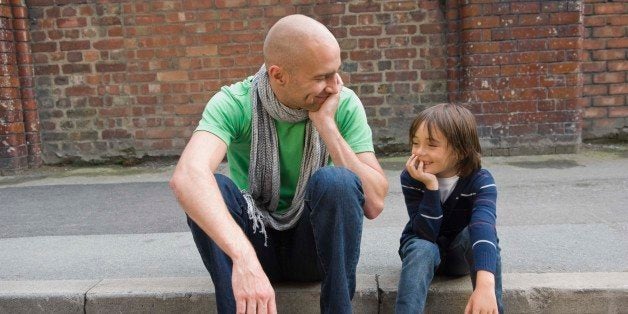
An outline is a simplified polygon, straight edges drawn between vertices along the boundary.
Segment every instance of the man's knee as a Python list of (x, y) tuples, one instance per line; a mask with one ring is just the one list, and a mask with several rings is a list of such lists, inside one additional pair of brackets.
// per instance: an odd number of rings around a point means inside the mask
[(360, 180), (355, 173), (344, 167), (336, 167), (328, 166), (319, 169), (312, 175), (308, 182), (308, 189), (311, 194), (316, 194), (317, 196), (333, 200), (344, 197), (358, 197), (363, 203), (363, 193)]

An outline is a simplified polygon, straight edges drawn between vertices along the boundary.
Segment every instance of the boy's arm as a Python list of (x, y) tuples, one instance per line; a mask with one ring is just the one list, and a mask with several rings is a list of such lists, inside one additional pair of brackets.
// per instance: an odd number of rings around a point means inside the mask
[(439, 192), (438, 190), (429, 190), (419, 181), (412, 178), (408, 172), (404, 170), (401, 175), (401, 182), (404, 198), (412, 226), (412, 231), (423, 239), (433, 242), (435, 242), (439, 234), (443, 216)]
[(497, 313), (498, 310), (495, 292), (495, 276), (497, 260), (496, 210), (496, 204), (497, 190), (494, 180), (488, 171), (483, 170), (474, 184), (476, 193), (476, 197), (472, 211), (469, 227), (471, 242), (474, 258), (474, 269), (471, 271), (476, 271), (476, 287), (470, 298), (464, 313), (473, 313), (478, 312), (485, 313)]
[(465, 309), (465, 314), (478, 313), (498, 313), (498, 310), (495, 292), (495, 281), (493, 273), (481, 270), (477, 272), (476, 279), (476, 286), (469, 300)]

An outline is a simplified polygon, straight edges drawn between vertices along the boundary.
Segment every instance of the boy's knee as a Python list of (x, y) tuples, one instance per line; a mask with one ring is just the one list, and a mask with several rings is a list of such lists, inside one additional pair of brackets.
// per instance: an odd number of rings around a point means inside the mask
[(437, 265), (440, 261), (440, 255), (438, 246), (434, 243), (426, 240), (420, 239), (412, 239), (403, 247), (403, 258), (415, 259), (419, 259), (429, 261), (434, 263)]

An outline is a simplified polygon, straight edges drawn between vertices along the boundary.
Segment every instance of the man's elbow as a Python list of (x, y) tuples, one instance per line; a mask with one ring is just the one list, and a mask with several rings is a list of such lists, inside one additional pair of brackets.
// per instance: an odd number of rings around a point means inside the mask
[(380, 215), (383, 210), (384, 206), (384, 201), (382, 200), (380, 201), (374, 201), (369, 203), (371, 204), (366, 204), (365, 208), (364, 209), (364, 215), (367, 219), (372, 220), (376, 218)]
[(180, 194), (178, 192), (179, 190), (180, 192), (182, 179), (180, 174), (176, 171), (175, 171), (169, 181), (169, 186), (173, 193), (177, 196)]
[(186, 171), (179, 166), (177, 166), (172, 176), (169, 181), (169, 186), (172, 191), (177, 199), (179, 199), (179, 197), (184, 191), (186, 182), (189, 182), (189, 178)]

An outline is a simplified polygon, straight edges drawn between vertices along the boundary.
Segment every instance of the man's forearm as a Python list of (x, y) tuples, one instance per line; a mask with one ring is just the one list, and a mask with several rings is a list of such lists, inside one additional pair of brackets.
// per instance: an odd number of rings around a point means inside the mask
[(330, 119), (324, 122), (319, 122), (316, 127), (326, 146), (334, 165), (344, 167), (355, 173), (361, 179), (365, 197), (364, 213), (367, 218), (372, 219), (378, 216), (382, 212), (384, 199), (388, 189), (387, 181), (384, 174), (371, 166), (363, 162), (352, 150), (340, 133), (334, 121)]
[(185, 165), (178, 165), (170, 184), (174, 192), (179, 203), (187, 214), (232, 260), (236, 260), (247, 254), (255, 254), (253, 248), (241, 229), (231, 217), (223, 199), (214, 176), (210, 170), (194, 171), (185, 168)]

